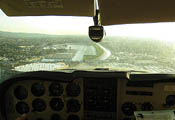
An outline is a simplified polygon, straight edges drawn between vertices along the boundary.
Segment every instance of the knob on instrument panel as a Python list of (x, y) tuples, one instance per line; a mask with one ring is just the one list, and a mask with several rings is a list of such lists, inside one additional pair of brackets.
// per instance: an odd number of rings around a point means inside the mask
[(125, 115), (130, 116), (131, 116), (135, 113), (133, 112), (136, 111), (136, 105), (130, 102), (127, 102), (123, 104), (122, 107), (122, 111)]
[(166, 104), (171, 106), (175, 105), (175, 95), (168, 95), (166, 98)]

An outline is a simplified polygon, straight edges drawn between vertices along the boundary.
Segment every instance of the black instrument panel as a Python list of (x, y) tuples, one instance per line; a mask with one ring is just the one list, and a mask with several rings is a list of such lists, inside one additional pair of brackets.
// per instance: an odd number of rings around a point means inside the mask
[(83, 80), (81, 79), (77, 79), (72, 82), (66, 83), (65, 83), (54, 81), (32, 80), (26, 80), (15, 82), (8, 90), (5, 97), (6, 105), (6, 113), (8, 113), (7, 118), (9, 120), (14, 120), (20, 115), (24, 113), (27, 113), (28, 120), (65, 120), (75, 118), (77, 118), (77, 120), (82, 119), (84, 110), (83, 105), (83, 87), (79, 87), (84, 85), (83, 84)]
[(92, 119), (97, 120), (105, 119), (103, 120), (116, 120), (116, 116), (117, 111), (116, 107), (117, 95), (117, 79), (113, 78), (92, 78), (94, 77), (89, 78), (77, 78), (72, 81), (67, 82), (63, 82), (50, 80), (42, 80), (36, 79), (22, 80), (15, 82), (10, 86), (5, 95), (5, 100), (6, 104), (5, 109), (7, 116), (7, 120), (11, 120), (16, 118), (24, 113), (27, 113), (28, 120), (83, 120), (81, 119), (88, 120)]
[(111, 78), (95, 78), (97, 79), (91, 78), (85, 78), (84, 83), (84, 109), (85, 119), (88, 120), (93, 120), (91, 119), (100, 120), (116, 120), (117, 113), (116, 108), (117, 110), (117, 104), (116, 106), (117, 100), (117, 79)]
[(90, 75), (81, 75), (85, 77), (78, 77), (68, 80), (72, 77), (65, 78), (63, 80), (51, 79), (20, 79), (14, 82), (13, 81), (9, 84), (4, 93), (5, 94), (4, 98), (5, 112), (7, 120), (14, 120), (22, 114), (27, 113), (28, 120), (134, 120), (134, 111), (166, 110), (175, 109), (175, 82), (155, 82), (155, 83), (151, 81), (147, 82), (136, 82), (128, 80), (126, 77), (121, 78), (116, 76), (117, 77), (109, 77), (111, 76), (104, 77), (99, 73), (97, 73), (101, 76), (95, 76), (87, 77)]

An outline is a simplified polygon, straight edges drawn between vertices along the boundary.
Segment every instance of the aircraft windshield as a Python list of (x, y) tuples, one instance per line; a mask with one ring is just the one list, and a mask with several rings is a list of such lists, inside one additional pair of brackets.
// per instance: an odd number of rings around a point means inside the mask
[(53, 16), (31, 17), (7, 17), (0, 9), (0, 77), (1, 77), (18, 72), (41, 71), (56, 71), (62, 69), (81, 69), (85, 70), (97, 68), (108, 68), (117, 70), (128, 71), (132, 70), (139, 71), (145, 71), (153, 73), (175, 73), (175, 33), (174, 35), (175, 27), (175, 23), (163, 23), (141, 24), (119, 25), (105, 27), (106, 32), (106, 36), (103, 41), (99, 43), (95, 43), (90, 40), (88, 36), (88, 27), (93, 25), (93, 19), (90, 17), (73, 17)]

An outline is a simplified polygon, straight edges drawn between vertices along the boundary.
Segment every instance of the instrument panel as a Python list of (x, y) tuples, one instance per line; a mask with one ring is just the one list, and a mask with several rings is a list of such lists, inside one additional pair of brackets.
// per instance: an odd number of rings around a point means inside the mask
[(170, 110), (174, 110), (175, 108), (175, 83), (173, 82), (161, 82), (157, 83), (149, 82), (138, 82), (122, 81), (118, 81), (119, 83), (118, 90), (120, 91), (118, 97), (118, 112), (119, 116), (118, 117), (123, 120), (135, 120), (134, 113), (134, 111), (143, 111)]
[(77, 79), (73, 82), (67, 83), (63, 83), (55, 81), (32, 80), (23, 81), (19, 81), (15, 83), (11, 86), (6, 94), (6, 113), (8, 113), (7, 119), (10, 120), (15, 120), (19, 115), (24, 113), (28, 113), (28, 120), (62, 120), (60, 119), (66, 120), (66, 119), (70, 120), (75, 119), (73, 120), (78, 120), (82, 119), (84, 110), (83, 105), (83, 87), (79, 86), (83, 86), (83, 82), (81, 79)]
[(164, 110), (175, 110), (175, 82), (151, 82), (153, 81), (146, 82), (136, 81), (138, 82), (131, 81), (124, 77), (123, 78), (115, 77), (90, 77), (84, 76), (86, 77), (78, 77), (72, 80), (68, 81), (64, 81), (48, 79), (47, 80), (41, 79), (22, 79), (11, 83), (4, 94), (4, 100), (6, 119), (9, 120), (14, 120), (22, 114), (27, 112), (27, 120), (135, 120), (134, 111), (141, 111)]

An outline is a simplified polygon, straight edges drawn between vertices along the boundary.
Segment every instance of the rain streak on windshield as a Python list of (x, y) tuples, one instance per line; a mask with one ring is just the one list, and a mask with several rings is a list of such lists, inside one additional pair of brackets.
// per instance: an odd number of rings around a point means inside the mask
[(56, 16), (34, 17), (7, 17), (1, 10), (0, 12), (0, 76), (2, 80), (11, 74), (16, 74), (17, 72), (40, 71), (57, 71), (61, 69), (82, 69), (107, 68), (127, 71), (132, 70), (141, 71), (145, 71), (153, 73), (175, 73), (175, 46), (174, 35), (175, 23), (165, 23), (143, 24), (119, 25), (105, 27), (106, 33), (107, 35), (101, 43), (95, 43), (90, 40), (88, 36), (88, 27), (94, 24), (91, 17), (64, 17)]

